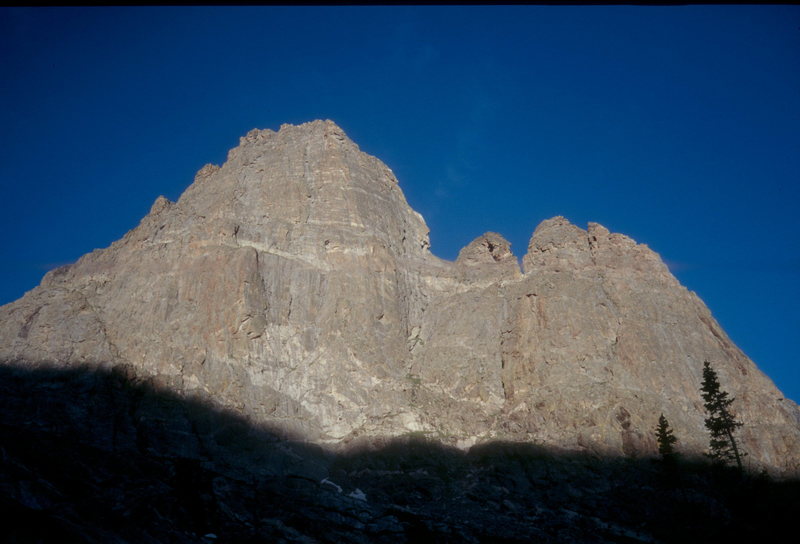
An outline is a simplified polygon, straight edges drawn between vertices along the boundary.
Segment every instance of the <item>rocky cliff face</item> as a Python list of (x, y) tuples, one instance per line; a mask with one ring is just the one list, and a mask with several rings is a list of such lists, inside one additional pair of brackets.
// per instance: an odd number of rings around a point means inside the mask
[(711, 360), (743, 423), (741, 442), (750, 463), (789, 473), (800, 471), (800, 412), (725, 335), (700, 299), (680, 285), (653, 250), (591, 222), (586, 231), (559, 217), (542, 222), (532, 235), (521, 269), (504, 238), (487, 232), (463, 249), (455, 262), (442, 261), (429, 252), (428, 230), (422, 217), (408, 206), (392, 172), (377, 159), (365, 154), (331, 121), (317, 122), (247, 133), (222, 167), (207, 165), (175, 204), (160, 196), (140, 225), (114, 244), (47, 274), (39, 287), (0, 309), (0, 358), (5, 364), (120, 367), (184, 395), (211, 401), (257, 422), (265, 422), (316, 442), (342, 446), (374, 437), (421, 431), (460, 448), (494, 439), (525, 441), (614, 455), (647, 455), (655, 452), (653, 432), (659, 413), (667, 415), (684, 452), (702, 452), (707, 445), (700, 386), (703, 360)]

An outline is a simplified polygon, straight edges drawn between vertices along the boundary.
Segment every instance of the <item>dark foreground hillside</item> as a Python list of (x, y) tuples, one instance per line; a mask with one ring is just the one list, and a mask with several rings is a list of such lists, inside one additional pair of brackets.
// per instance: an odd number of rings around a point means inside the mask
[(7, 521), (2, 528), (3, 542), (298, 542), (730, 542), (734, 541), (791, 542), (800, 508), (800, 483), (715, 469), (699, 461), (685, 461), (672, 469), (650, 459), (605, 459), (553, 451), (527, 444), (491, 443), (475, 447), (467, 453), (445, 447), (425, 437), (411, 436), (335, 454), (273, 429), (253, 426), (243, 419), (191, 399), (184, 399), (129, 377), (124, 371), (62, 370), (29, 370), (5, 366), (0, 367), (0, 507)]

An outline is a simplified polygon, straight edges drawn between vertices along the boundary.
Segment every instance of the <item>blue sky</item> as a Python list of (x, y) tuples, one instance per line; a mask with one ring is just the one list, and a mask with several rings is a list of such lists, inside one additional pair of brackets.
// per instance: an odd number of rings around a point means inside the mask
[(107, 246), (137, 224), (160, 193), (176, 200), (204, 163), (220, 163), (248, 130), (329, 117), (366, 151), (392, 167), (411, 205), (426, 217), (435, 254), (451, 260), (466, 243), (489, 229), (504, 234), (520, 257), (535, 226), (543, 219), (562, 214), (581, 227), (594, 220), (650, 246), (668, 262), (681, 282), (702, 298), (734, 341), (794, 400), (800, 400), (800, 237), (797, 233), (800, 171), (800, 6), (524, 6), (472, 7), (50, 8), (0, 9), (0, 57), (4, 76), (0, 85), (0, 305), (34, 287), (49, 268), (72, 261), (92, 249)]

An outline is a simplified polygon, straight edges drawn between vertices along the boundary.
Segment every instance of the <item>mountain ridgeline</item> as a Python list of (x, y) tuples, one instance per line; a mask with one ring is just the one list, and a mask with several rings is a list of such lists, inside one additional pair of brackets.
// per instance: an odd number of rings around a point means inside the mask
[(654, 429), (660, 413), (666, 416), (677, 438), (676, 452), (699, 455), (709, 447), (700, 390), (704, 360), (712, 362), (722, 385), (736, 400), (732, 408), (743, 425), (736, 434), (749, 466), (785, 476), (800, 473), (800, 411), (728, 338), (700, 299), (679, 284), (655, 252), (594, 222), (583, 229), (558, 216), (536, 227), (520, 266), (504, 237), (486, 232), (462, 249), (454, 263), (440, 259), (429, 251), (428, 229), (421, 215), (410, 208), (392, 171), (377, 159), (365, 154), (330, 120), (249, 132), (221, 166), (206, 165), (176, 203), (160, 196), (138, 226), (108, 248), (95, 250), (72, 264), (49, 272), (38, 287), (0, 309), (0, 362), (24, 369), (89, 367), (124, 372), (184, 398), (199, 399), (253, 422), (338, 452), (413, 432), (462, 449), (493, 441), (535, 444), (592, 456), (643, 457), (658, 455)]

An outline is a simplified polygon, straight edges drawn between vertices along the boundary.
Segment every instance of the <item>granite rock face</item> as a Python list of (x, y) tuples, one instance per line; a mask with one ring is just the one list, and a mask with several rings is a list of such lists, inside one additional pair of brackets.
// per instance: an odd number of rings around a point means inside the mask
[(505, 238), (488, 232), (465, 247), (453, 263), (431, 255), (425, 221), (409, 207), (391, 170), (358, 148), (332, 121), (316, 122), (247, 133), (222, 166), (207, 165), (175, 204), (160, 196), (142, 222), (117, 242), (47, 274), (39, 287), (0, 309), (0, 359), (4, 364), (119, 367), (185, 396), (207, 400), (243, 416), (315, 442), (343, 446), (376, 437), (421, 432), (462, 448), (494, 439), (524, 441), (613, 455), (646, 456), (656, 452), (653, 430), (660, 412), (669, 419), (683, 452), (703, 452), (707, 445), (700, 388), (703, 360), (712, 361), (743, 425), (739, 438), (751, 464), (790, 474), (800, 471), (800, 412), (727, 337), (699, 298), (679, 284), (654, 251), (592, 222), (585, 231), (559, 216), (537, 226), (520, 266)]

